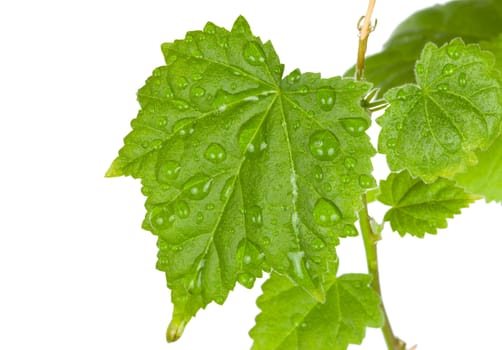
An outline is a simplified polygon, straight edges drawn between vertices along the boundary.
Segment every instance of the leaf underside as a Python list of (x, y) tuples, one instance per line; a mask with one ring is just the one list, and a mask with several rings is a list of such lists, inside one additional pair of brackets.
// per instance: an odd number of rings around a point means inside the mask
[(364, 337), (366, 327), (381, 327), (383, 323), (383, 314), (380, 308), (380, 298), (370, 287), (370, 275), (352, 274), (343, 275), (327, 283), (327, 301), (323, 304), (310, 297), (303, 289), (296, 286), (285, 277), (274, 274), (263, 286), (263, 295), (259, 297), (257, 304), (262, 312), (256, 317), (256, 326), (249, 332), (255, 342), (251, 350), (346, 350), (349, 344), (360, 344)]
[(419, 176), (427, 182), (433, 181), (438, 177), (450, 178), (476, 163), (476, 151), (487, 149), (500, 133), (502, 113), (502, 90), (499, 83), (499, 74), (494, 69), (494, 59), (491, 53), (480, 50), (479, 45), (466, 45), (459, 39), (455, 39), (439, 48), (431, 43), (426, 45), (415, 68), (417, 84), (409, 84), (389, 90), (384, 96), (391, 104), (383, 116), (377, 120), (382, 127), (379, 139), (379, 151), (387, 155), (388, 166), (394, 171), (408, 169), (413, 176)]
[(168, 333), (168, 340), (177, 340), (191, 316), (212, 301), (222, 304), (237, 281), (249, 289), (263, 271), (273, 270), (284, 275), (319, 301), (325, 300), (324, 280), (336, 272), (337, 260), (335, 249), (340, 237), (356, 235), (355, 222), (361, 194), (367, 188), (375, 186), (370, 159), (375, 152), (365, 131), (370, 125), (369, 116), (359, 103), (371, 85), (340, 78), (323, 79), (317, 74), (294, 71), (283, 79), (283, 68), (270, 42), (264, 43), (252, 34), (246, 21), (240, 16), (230, 32), (209, 22), (203, 31), (188, 32), (185, 39), (162, 45), (166, 65), (156, 69), (138, 93), (141, 110), (131, 124), (132, 130), (124, 140), (124, 145), (107, 174), (111, 176), (129, 175), (142, 180), (147, 212), (143, 227), (158, 236), (158, 269), (165, 272), (174, 307), (173, 318)]
[(465, 192), (463, 188), (456, 185), (454, 181), (440, 178), (433, 182), (428, 184), (417, 178), (412, 178), (408, 171), (403, 171), (399, 173), (391, 173), (388, 178), (380, 182), (380, 193), (377, 197), (379, 201), (391, 207), (385, 215), (384, 220), (390, 222), (391, 228), (402, 236), (409, 234), (418, 237), (424, 237), (425, 233), (436, 234), (438, 229), (447, 227), (447, 219), (459, 214), (461, 209), (468, 207), (470, 203), (480, 198)]

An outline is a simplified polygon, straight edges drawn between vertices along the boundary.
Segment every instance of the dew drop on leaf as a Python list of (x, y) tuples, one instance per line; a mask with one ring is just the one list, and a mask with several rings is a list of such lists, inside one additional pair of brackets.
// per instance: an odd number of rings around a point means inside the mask
[(244, 272), (245, 273), (240, 273), (237, 277), (238, 282), (243, 286), (249, 289), (253, 287), (254, 283), (256, 278), (252, 275), (248, 273)]
[(165, 127), (167, 124), (167, 118), (163, 117), (159, 117), (157, 120), (157, 125), (160, 127)]
[(303, 322), (304, 316), (303, 318), (302, 314), (296, 313), (298, 314), (294, 314), (291, 318), (291, 321), (295, 328), (296, 327), (300, 327)]
[(217, 143), (211, 143), (213, 144), (209, 145), (205, 153), (204, 154), (204, 158), (211, 162), (215, 164), (218, 164), (222, 162), (226, 159), (226, 152), (224, 148), (221, 145)]
[(180, 163), (177, 162), (172, 160), (168, 160), (160, 166), (158, 171), (157, 173), (157, 177), (158, 181), (164, 183), (168, 183), (177, 178), (181, 169)]
[(216, 32), (216, 25), (211, 22), (209, 22), (205, 25), (204, 30), (204, 32), (208, 34), (215, 34)]
[(170, 207), (158, 206), (153, 208), (149, 211), (148, 216), (148, 220), (154, 231), (161, 231), (171, 227), (175, 219), (174, 212)]
[(191, 90), (191, 95), (194, 97), (199, 98), (204, 96), (206, 92), (204, 88), (200, 87), (196, 86), (198, 87), (193, 87)]
[(256, 66), (264, 64), (265, 60), (265, 54), (263, 50), (256, 42), (252, 41), (246, 44), (244, 48), (243, 55), (245, 60), (250, 64)]
[(363, 175), (360, 175), (358, 180), (361, 187), (364, 188), (370, 188), (374, 186), (375, 186), (375, 181), (373, 177), (369, 175), (365, 174), (361, 174)]
[(300, 80), (301, 76), (301, 74), (299, 70), (297, 69), (293, 71), (286, 77), (286, 81), (290, 84), (292, 84), (292, 85), (296, 83)]
[(326, 130), (320, 130), (311, 135), (309, 142), (309, 146), (311, 154), (318, 160), (326, 161), (333, 160), (337, 155), (339, 148), (339, 143), (335, 136), (330, 132)]
[(202, 212), (198, 212), (196, 218), (196, 222), (197, 224), (201, 224), (204, 220), (204, 216)]
[(443, 67), (442, 74), (448, 76), (452, 75), (455, 71), (456, 69), (455, 65), (451, 64), (447, 64)]
[(173, 128), (173, 132), (177, 132), (179, 136), (185, 137), (190, 135), (193, 134), (194, 130), (192, 123), (193, 122), (193, 118), (186, 118), (179, 120), (174, 124)]
[(360, 118), (356, 118), (352, 119), (345, 119), (341, 121), (342, 126), (347, 132), (348, 133), (353, 136), (359, 136), (363, 134), (368, 128), (369, 127), (369, 123), (364, 119)]
[(231, 177), (227, 179), (221, 191), (220, 196), (220, 200), (223, 201), (227, 201), (231, 194), (232, 194), (235, 184), (235, 177)]
[(317, 95), (317, 100), (322, 110), (327, 111), (331, 111), (335, 103), (335, 94), (333, 91), (329, 90), (320, 90)]
[(320, 226), (325, 227), (330, 227), (334, 225), (341, 220), (342, 215), (340, 210), (334, 203), (329, 200), (324, 198), (320, 198), (316, 203), (313, 210), (313, 214), (315, 222)]
[(461, 50), (460, 46), (456, 43), (450, 43), (447, 48), (447, 53), (449, 57), (453, 59), (457, 59), (459, 58), (461, 54)]
[(343, 233), (345, 237), (354, 237), (358, 235), (358, 232), (354, 225), (348, 224), (344, 226)]
[(386, 144), (388, 148), (395, 148), (395, 147), (397, 143), (397, 139), (395, 138), (390, 138), (387, 142)]
[(344, 164), (345, 168), (349, 170), (354, 169), (357, 163), (357, 160), (355, 158), (351, 157), (347, 157), (346, 159), (345, 157)]
[(436, 86), (436, 88), (440, 91), (447, 91), (449, 88), (448, 84), (444, 83), (441, 83)]
[(186, 78), (184, 77), (180, 77), (176, 79), (176, 86), (181, 89), (185, 89), (188, 85), (188, 82)]
[(174, 207), (176, 214), (179, 218), (186, 218), (190, 216), (190, 210), (189, 206), (187, 202), (183, 200), (178, 200), (180, 201), (177, 201)]
[(324, 242), (319, 238), (314, 238), (316, 239), (312, 240), (311, 245), (312, 249), (316, 250), (320, 250), (324, 248), (325, 246)]
[(301, 95), (305, 95), (307, 94), (309, 90), (307, 86), (303, 85), (305, 86), (301, 86), (298, 91)]
[(319, 166), (315, 166), (313, 172), (313, 176), (316, 181), (322, 181), (324, 177), (324, 173), (322, 168)]
[(197, 200), (201, 200), (208, 196), (214, 179), (207, 175), (202, 173), (198, 173), (185, 182), (183, 186), (183, 190), (189, 198)]
[(192, 295), (197, 295), (201, 293), (202, 287), (202, 266), (198, 266), (198, 270), (195, 277), (189, 281), (186, 287), (187, 292)]
[(462, 72), (459, 74), (458, 81), (460, 87), (465, 87), (467, 83), (467, 76), (465, 72)]
[(250, 207), (246, 212), (246, 216), (249, 222), (254, 225), (258, 226), (262, 226), (263, 222), (262, 213), (262, 211), (260, 207), (255, 205), (255, 206)]
[(423, 64), (419, 63), (417, 63), (416, 68), (415, 66), (416, 71), (418, 74), (422, 74), (424, 72), (424, 68)]
[(187, 110), (189, 108), (189, 104), (186, 102), (182, 100), (173, 100), (172, 102), (177, 109), (181, 111)]

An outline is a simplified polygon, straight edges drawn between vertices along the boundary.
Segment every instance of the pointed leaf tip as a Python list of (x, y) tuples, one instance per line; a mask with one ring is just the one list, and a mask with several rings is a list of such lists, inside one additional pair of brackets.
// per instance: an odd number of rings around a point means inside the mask
[(123, 173), (120, 166), (118, 164), (117, 158), (110, 166), (106, 173), (105, 172), (105, 177), (108, 178), (122, 176), (123, 174)]
[(186, 325), (186, 321), (185, 320), (173, 319), (170, 323), (167, 329), (166, 334), (166, 339), (168, 343), (171, 343), (177, 341), (182, 335), (184, 331)]
[(252, 33), (248, 22), (241, 14), (236, 20), (233, 25), (232, 30), (232, 32), (236, 32), (245, 33), (251, 34)]

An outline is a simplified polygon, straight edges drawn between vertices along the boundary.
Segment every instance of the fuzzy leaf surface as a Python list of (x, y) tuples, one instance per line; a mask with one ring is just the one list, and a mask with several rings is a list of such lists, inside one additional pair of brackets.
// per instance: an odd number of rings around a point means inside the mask
[(433, 181), (438, 177), (450, 178), (467, 167), (476, 163), (475, 151), (484, 150), (493, 142), (500, 132), (502, 113), (502, 90), (499, 84), (498, 72), (494, 70), (494, 59), (491, 53), (480, 50), (479, 45), (466, 45), (459, 39), (455, 39), (439, 48), (431, 43), (427, 44), (416, 66), (416, 84), (409, 84), (389, 90), (384, 97), (392, 104), (378, 121), (382, 128), (379, 138), (379, 151), (387, 155), (388, 166), (394, 171), (408, 169), (413, 176), (420, 176), (426, 181)]
[(465, 192), (463, 188), (457, 186), (454, 181), (441, 178), (432, 183), (427, 184), (418, 178), (412, 178), (407, 170), (399, 173), (391, 173), (388, 178), (380, 182), (380, 193), (377, 199), (382, 203), (392, 207), (385, 215), (384, 220), (390, 222), (391, 228), (402, 236), (407, 233), (417, 237), (424, 237), (426, 233), (436, 234), (438, 229), (447, 227), (447, 219), (452, 217), (478, 198)]
[(358, 234), (354, 226), (360, 195), (366, 188), (374, 186), (370, 158), (375, 152), (365, 132), (371, 121), (359, 102), (371, 86), (341, 78), (322, 79), (318, 74), (294, 72), (283, 78), (283, 68), (270, 42), (264, 43), (252, 33), (246, 21), (240, 16), (230, 32), (209, 22), (203, 31), (188, 32), (185, 39), (162, 45), (166, 65), (156, 69), (138, 94), (141, 109), (107, 176), (129, 175), (142, 180), (147, 212), (143, 227), (159, 237), (159, 269), (165, 272), (175, 308), (168, 338), (176, 339), (189, 319), (201, 308), (213, 301), (222, 304), (237, 281), (250, 288), (263, 269), (272, 269), (285, 275), (321, 301), (326, 297), (323, 285), (324, 276), (337, 268), (335, 248), (339, 237)]
[(380, 298), (369, 286), (371, 276), (360, 274), (347, 274), (330, 280), (326, 285), (327, 295), (326, 302), (322, 304), (315, 300), (285, 277), (274, 274), (263, 286), (263, 294), (258, 299), (257, 303), (261, 310), (256, 319), (256, 326), (249, 332), (254, 341), (252, 350), (346, 350), (350, 344), (360, 344), (365, 336), (366, 327), (381, 327), (383, 323), (383, 314), (380, 308)]
[[(475, 43), (495, 38), (502, 30), (502, 3), (497, 0), (469, 0), (467, 1), (452, 1), (445, 4), (433, 6), (415, 13), (401, 23), (394, 31), (381, 52), (367, 58), (365, 62), (365, 76), (368, 81), (372, 81), (383, 93), (393, 87), (414, 82), (414, 66), (426, 42), (432, 42), (439, 46), (459, 36), (467, 43)], [(354, 70), (352, 69), (345, 74), (354, 76)]]

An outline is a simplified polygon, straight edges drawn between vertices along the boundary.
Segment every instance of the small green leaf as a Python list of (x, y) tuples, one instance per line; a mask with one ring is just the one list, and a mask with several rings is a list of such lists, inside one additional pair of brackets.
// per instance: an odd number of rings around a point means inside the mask
[[(365, 62), (365, 78), (380, 88), (383, 95), (390, 88), (414, 81), (414, 67), (422, 49), (427, 42), (432, 42), (440, 46), (456, 37), (460, 37), (467, 43), (475, 43), (485, 40), (491, 40), (502, 32), (502, 3), (498, 0), (469, 0), (467, 1), (451, 1), (442, 5), (437, 5), (417, 12), (402, 22), (394, 31), (384, 46), (383, 51), (367, 58)], [(349, 76), (354, 76), (354, 68), (345, 73)]]
[(420, 59), (416, 64), (416, 75), (417, 85), (411, 84), (389, 90), (384, 97), (392, 104), (377, 121), (382, 127), (379, 139), (379, 152), (386, 154), (391, 170), (396, 171), (408, 169), (413, 176), (420, 176), (426, 181), (433, 181), (438, 177), (451, 178), (457, 173), (476, 163), (475, 151), (486, 149), (499, 134), (502, 115), (502, 90), (498, 81), (498, 72), (494, 70), (494, 59), (491, 53), (480, 50), (478, 45), (466, 45), (458, 38), (440, 48), (430, 43), (424, 49)]
[(283, 79), (283, 68), (270, 42), (264, 43), (252, 34), (246, 21), (240, 16), (230, 32), (209, 22), (203, 31), (188, 32), (185, 39), (162, 45), (166, 65), (156, 69), (137, 94), (141, 109), (124, 141), (124, 145), (109, 171), (108, 176), (129, 175), (142, 180), (147, 212), (143, 227), (159, 237), (159, 258), (157, 267), (166, 274), (174, 305), (173, 320), (168, 331), (168, 341), (177, 339), (190, 318), (212, 301), (222, 304), (237, 282), (250, 288), (263, 271), (272, 269), (288, 277), (320, 301), (325, 300), (324, 276), (337, 268), (336, 246), (340, 238), (358, 233), (354, 227), (361, 194), (374, 184), (370, 158), (375, 152), (365, 132), (371, 121), (360, 102), (370, 88), (369, 84), (341, 78), (323, 79), (317, 74), (294, 71)]
[(400, 173), (391, 173), (386, 180), (381, 181), (378, 199), (382, 203), (392, 207), (385, 215), (384, 220), (390, 222), (391, 228), (403, 236), (407, 233), (417, 237), (424, 237), (425, 233), (436, 234), (438, 228), (447, 228), (447, 218), (451, 218), (456, 214), (460, 214), (460, 209), (465, 208), (479, 197), (468, 194), (460, 187), (456, 186), (455, 181), (439, 178), (435, 182), (428, 184), (417, 178), (412, 178), (406, 170)]
[(475, 166), (468, 168), (467, 172), (465, 173), (458, 174), (455, 178), (459, 185), (463, 186), (470, 192), (485, 196), (486, 202), (495, 201), (502, 203), (502, 136), (500, 136), (491, 146), (488, 150), (477, 153), (478, 162)]
[(337, 278), (331, 278), (326, 284), (327, 295), (325, 303), (320, 303), (311, 297), (302, 289), (296, 286), (287, 278), (274, 273), (269, 280), (263, 285), (263, 295), (259, 297), (257, 303), (261, 310), (261, 314), (256, 317), (256, 326), (249, 332), (254, 341), (252, 350), (346, 350), (350, 344), (360, 344), (365, 336), (366, 327), (373, 327), (377, 328), (383, 326), (383, 315), (380, 305), (380, 298), (369, 285), (371, 279), (369, 275), (355, 274), (343, 275)]

